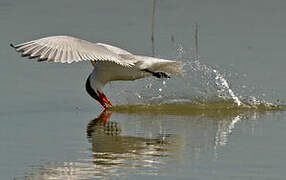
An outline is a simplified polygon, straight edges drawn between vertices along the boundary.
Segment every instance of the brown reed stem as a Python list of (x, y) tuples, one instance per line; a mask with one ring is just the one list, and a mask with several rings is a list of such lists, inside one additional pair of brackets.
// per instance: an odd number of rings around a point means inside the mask
[(155, 56), (155, 51), (154, 40), (155, 42), (154, 33), (155, 19), (156, 5), (156, 1), (158, 0), (153, 0), (153, 6), (152, 21), (152, 33), (151, 37), (152, 45), (152, 56)]
[(195, 50), (194, 51), (195, 59), (198, 59), (199, 55), (198, 50), (198, 23), (195, 23)]

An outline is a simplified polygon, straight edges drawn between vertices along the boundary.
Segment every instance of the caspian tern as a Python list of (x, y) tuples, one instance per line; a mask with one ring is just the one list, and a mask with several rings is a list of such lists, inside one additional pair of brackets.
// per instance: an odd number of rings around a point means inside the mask
[(90, 96), (97, 100), (105, 109), (113, 105), (104, 94), (103, 89), (105, 84), (111, 81), (120, 80), (134, 80), (152, 75), (158, 78), (170, 78), (170, 75), (182, 75), (182, 63), (179, 61), (168, 60), (146, 56), (134, 55), (123, 49), (110, 45), (102, 43), (92, 43), (88, 41), (69, 36), (52, 36), (39, 39), (16, 45), (10, 44), (16, 51), (21, 53), (22, 56), (27, 56), (31, 59), (34, 58), (38, 58), (38, 61), (49, 61), (64, 63), (69, 63), (83, 61), (90, 61), (94, 68), (92, 72), (88, 77), (86, 83), (86, 90)]

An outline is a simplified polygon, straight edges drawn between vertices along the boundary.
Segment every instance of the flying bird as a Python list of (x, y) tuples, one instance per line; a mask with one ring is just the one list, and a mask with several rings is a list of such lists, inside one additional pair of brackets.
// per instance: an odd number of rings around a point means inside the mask
[(16, 51), (21, 53), (22, 56), (26, 56), (31, 59), (36, 58), (39, 62), (43, 61), (64, 63), (68, 63), (84, 61), (90, 61), (94, 68), (90, 75), (88, 77), (85, 84), (86, 90), (90, 96), (96, 100), (106, 109), (112, 105), (112, 104), (102, 91), (106, 83), (117, 80), (134, 80), (145, 77), (152, 76), (159, 78), (170, 78), (170, 75), (182, 75), (182, 64), (180, 61), (168, 60), (157, 58), (132, 54), (126, 50), (110, 45), (102, 43), (95, 43), (69, 36), (51, 36), (15, 45), (10, 44)]

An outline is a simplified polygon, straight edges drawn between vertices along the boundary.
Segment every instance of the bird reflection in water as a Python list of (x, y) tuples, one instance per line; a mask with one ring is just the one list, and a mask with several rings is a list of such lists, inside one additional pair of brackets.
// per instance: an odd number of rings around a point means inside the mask
[[(162, 113), (158, 110), (154, 111), (144, 111), (145, 115), (140, 115), (138, 108), (136, 112), (115, 112), (103, 111), (99, 116), (88, 123), (86, 131), (88, 141), (91, 143), (83, 149), (76, 150), (81, 153), (74, 159), (43, 162), (33, 165), (33, 169), (25, 175), (27, 179), (85, 179), (126, 176), (139, 175), (167, 175), (175, 171), (179, 168), (192, 167), (192, 163), (196, 162), (203, 159), (209, 161), (223, 155), (220, 149), (224, 147), (229, 143), (234, 128), (237, 136), (242, 130), (254, 131), (255, 125), (255, 120), (270, 113), (266, 111), (217, 111), (213, 112), (202, 110), (183, 115), (174, 114), (175, 110)], [(85, 150), (91, 146), (91, 150)]]
[(172, 159), (176, 159), (180, 157), (171, 154), (180, 150), (178, 142), (173, 139), (171, 134), (158, 134), (154, 137), (149, 138), (141, 137), (130, 136), (126, 135), (127, 136), (122, 135), (122, 130), (118, 122), (108, 121), (112, 113), (105, 111), (97, 118), (96, 118), (89, 123), (87, 129), (87, 136), (92, 145), (92, 149), (94, 158), (94, 164), (99, 165), (127, 166), (140, 167), (150, 167), (155, 168), (156, 165), (168, 163)]
[[(154, 137), (152, 135), (147, 138), (142, 136), (138, 137), (131, 135), (123, 135), (124, 133), (119, 122), (112, 121), (110, 118), (113, 112), (103, 111), (98, 117), (90, 121), (86, 129), (88, 141), (91, 143), (92, 157), (90, 157), (90, 151), (81, 152), (81, 157), (73, 160), (53, 162), (41, 162), (41, 164), (32, 165), (32, 170), (25, 174), (25, 178), (30, 180), (35, 179), (56, 179), (60, 180), (65, 179), (73, 179), (71, 180), (109, 177), (118, 177), (123, 175), (134, 174), (156, 175), (169, 163), (178, 163), (180, 147), (181, 146), (178, 142), (178, 137), (174, 135), (165, 133), (164, 134), (158, 132)], [(154, 128), (159, 129), (156, 125)]]

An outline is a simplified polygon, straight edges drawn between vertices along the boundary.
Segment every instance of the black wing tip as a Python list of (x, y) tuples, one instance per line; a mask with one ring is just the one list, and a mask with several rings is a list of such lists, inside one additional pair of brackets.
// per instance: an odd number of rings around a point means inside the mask
[(155, 72), (148, 69), (143, 69), (142, 71), (149, 73), (150, 73), (154, 76), (158, 78), (167, 78), (167, 79), (171, 78), (167, 73), (163, 72)]
[(15, 44), (10, 43), (10, 45), (11, 47), (16, 48), (14, 45)]
[[(39, 58), (38, 57), (37, 62), (47, 61), (47, 58)], [(35, 57), (30, 58), (33, 59)]]

